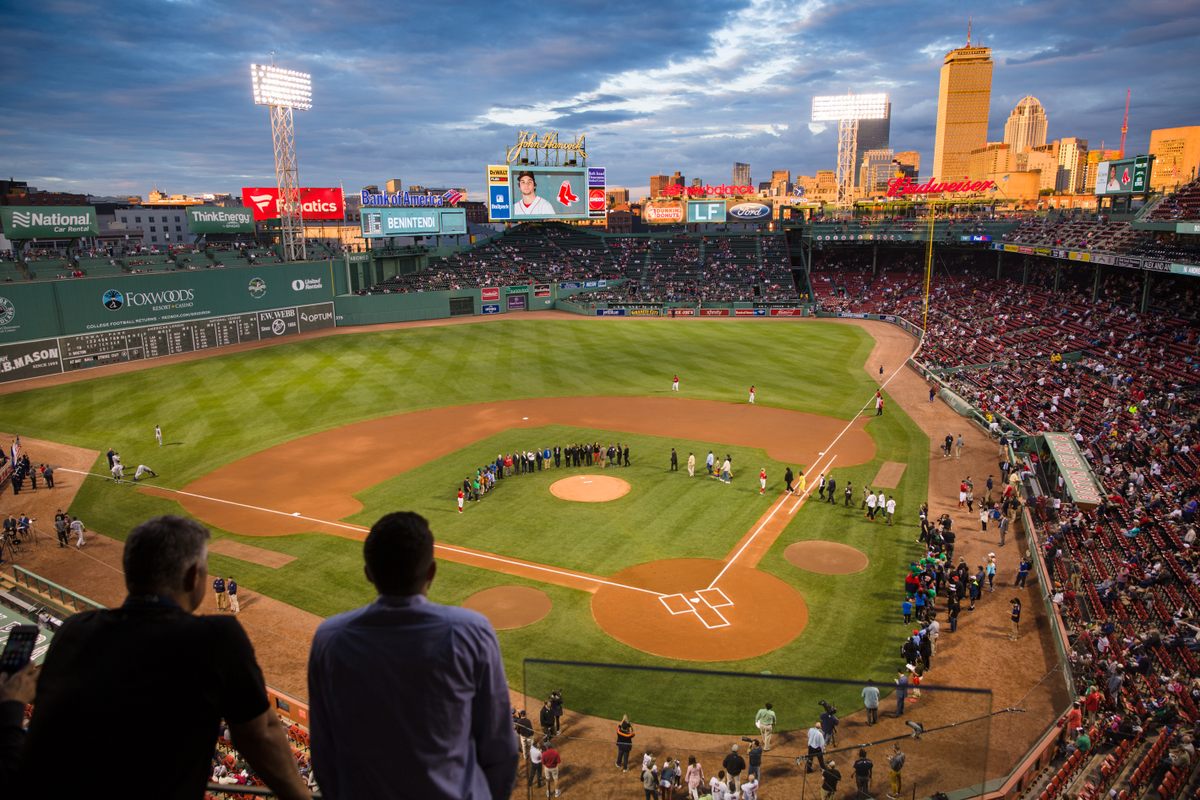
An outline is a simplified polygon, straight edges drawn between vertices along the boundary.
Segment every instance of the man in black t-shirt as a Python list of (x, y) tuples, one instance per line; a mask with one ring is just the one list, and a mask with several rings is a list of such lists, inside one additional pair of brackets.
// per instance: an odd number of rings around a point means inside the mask
[[(120, 608), (84, 612), (68, 618), (54, 638), (39, 676), (33, 717), (22, 755), (23, 783), (11, 796), (95, 797), (113, 793), (96, 789), (101, 776), (112, 774), (112, 765), (136, 760), (136, 793), (161, 798), (202, 799), (221, 720), (228, 724), (235, 747), (280, 798), (310, 798), (289, 748), (283, 727), (270, 706), (252, 644), (234, 618), (193, 615), (208, 588), (207, 559), (208, 531), (196, 521), (166, 515), (146, 521), (131, 532), (124, 546), (123, 563), (128, 596)], [(121, 736), (91, 735), (118, 724)]]
[(870, 797), (870, 785), (872, 777), (873, 767), (873, 762), (867, 756), (865, 748), (860, 748), (858, 752), (858, 757), (853, 764), (857, 790), (860, 797)]

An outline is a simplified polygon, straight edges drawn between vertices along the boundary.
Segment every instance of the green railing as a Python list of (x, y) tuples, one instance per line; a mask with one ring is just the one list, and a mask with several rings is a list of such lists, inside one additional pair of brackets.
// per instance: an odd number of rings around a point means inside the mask
[(78, 611), (105, 609), (104, 605), (81, 595), (25, 569), (15, 564), (12, 568), (14, 581), (19, 585), (27, 587), (58, 602), (65, 607)]

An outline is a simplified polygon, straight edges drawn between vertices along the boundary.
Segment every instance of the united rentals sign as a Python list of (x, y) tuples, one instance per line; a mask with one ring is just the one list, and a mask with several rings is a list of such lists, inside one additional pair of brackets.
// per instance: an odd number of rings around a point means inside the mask
[(193, 233), (248, 233), (254, 231), (254, 214), (252, 209), (246, 207), (224, 208), (191, 207), (187, 209), (188, 223), (189, 230)]
[(76, 238), (97, 235), (98, 229), (96, 213), (94, 207), (34, 207), (10, 206), (0, 208), (0, 218), (5, 236), (11, 240), (42, 238), (52, 239), (59, 238)]
[(973, 181), (969, 179), (965, 179), (958, 181), (941, 181), (934, 179), (921, 183), (909, 177), (897, 177), (889, 180), (887, 187), (887, 196), (892, 197), (919, 194), (923, 195), (949, 193), (977, 193), (998, 188), (996, 183), (990, 180), (982, 181)]

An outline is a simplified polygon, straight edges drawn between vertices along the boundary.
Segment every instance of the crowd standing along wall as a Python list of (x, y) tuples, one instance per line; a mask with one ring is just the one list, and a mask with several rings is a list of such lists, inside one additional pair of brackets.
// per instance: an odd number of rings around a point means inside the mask
[(330, 262), (310, 262), (295, 264), (151, 274), (7, 285), (0, 289), (0, 381), (10, 381), (118, 362), (175, 354), (294, 334), (334, 325), (335, 270)]

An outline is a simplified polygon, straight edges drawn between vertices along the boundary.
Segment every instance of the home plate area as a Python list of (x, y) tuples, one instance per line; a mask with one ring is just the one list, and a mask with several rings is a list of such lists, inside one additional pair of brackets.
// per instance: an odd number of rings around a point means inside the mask
[(733, 603), (720, 588), (710, 588), (684, 594), (680, 593), (660, 596), (659, 600), (672, 616), (687, 614), (694, 614), (707, 629), (727, 627), (731, 624), (719, 609), (733, 606)]

